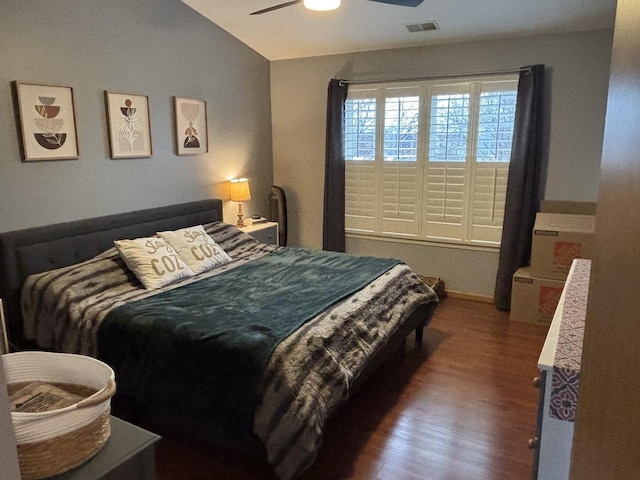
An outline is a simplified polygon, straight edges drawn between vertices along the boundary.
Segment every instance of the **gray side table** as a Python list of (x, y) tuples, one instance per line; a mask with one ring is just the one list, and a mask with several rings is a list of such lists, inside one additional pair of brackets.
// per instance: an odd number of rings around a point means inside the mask
[(156, 480), (154, 444), (161, 438), (159, 436), (112, 416), (111, 421), (111, 434), (109, 439), (102, 449), (92, 458), (78, 467), (65, 473), (50, 478), (49, 480)]

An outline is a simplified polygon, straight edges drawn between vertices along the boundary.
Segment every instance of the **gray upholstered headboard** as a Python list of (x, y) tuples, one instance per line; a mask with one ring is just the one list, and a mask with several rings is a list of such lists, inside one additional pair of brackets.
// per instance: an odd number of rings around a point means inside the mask
[(112, 247), (114, 240), (152, 235), (161, 230), (170, 230), (222, 220), (222, 201), (217, 199), (206, 200), (106, 216), (9, 232), (0, 234), (0, 298), (3, 298), (9, 338), (15, 345), (24, 346), (23, 327), (20, 303), (20, 290), (25, 280), (29, 275), (62, 267), (84, 261)]

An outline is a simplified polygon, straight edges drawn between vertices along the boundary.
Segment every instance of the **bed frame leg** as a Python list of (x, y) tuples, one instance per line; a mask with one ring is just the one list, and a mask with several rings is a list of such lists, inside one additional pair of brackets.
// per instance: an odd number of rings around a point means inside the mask
[(422, 345), (423, 337), (423, 331), (424, 327), (422, 326), (417, 326), (415, 330), (415, 338), (416, 344), (421, 345)]

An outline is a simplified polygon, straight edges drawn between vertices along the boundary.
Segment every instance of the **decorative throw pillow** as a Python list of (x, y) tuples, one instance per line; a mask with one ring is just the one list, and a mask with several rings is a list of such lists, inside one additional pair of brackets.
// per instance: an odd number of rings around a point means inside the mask
[(129, 240), (120, 240), (113, 242), (127, 266), (148, 290), (156, 289), (174, 282), (180, 279), (193, 276), (193, 272), (176, 252), (164, 239), (157, 237), (148, 237)]
[(173, 247), (184, 261), (191, 269), (196, 274), (213, 268), (231, 261), (231, 257), (208, 235), (202, 225), (171, 231), (158, 232), (157, 235), (164, 239), (167, 243)]

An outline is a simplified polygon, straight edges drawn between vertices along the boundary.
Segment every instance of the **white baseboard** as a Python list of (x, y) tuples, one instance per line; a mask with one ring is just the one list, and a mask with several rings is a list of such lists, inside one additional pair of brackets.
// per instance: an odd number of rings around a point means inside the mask
[(494, 301), (493, 297), (490, 297), (471, 293), (459, 292), (447, 290), (447, 295), (451, 297), (458, 298), (492, 304)]

